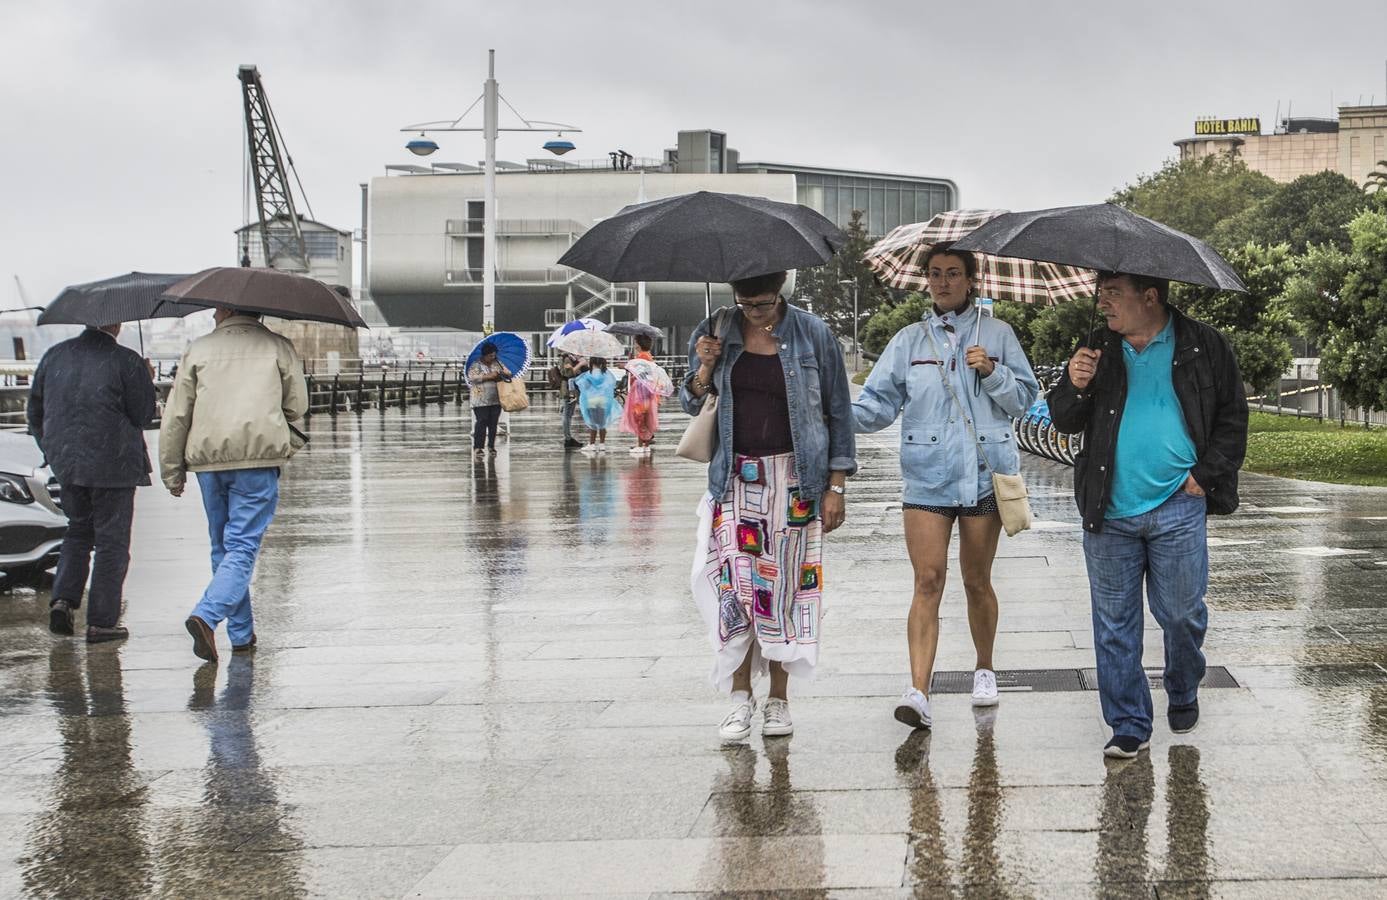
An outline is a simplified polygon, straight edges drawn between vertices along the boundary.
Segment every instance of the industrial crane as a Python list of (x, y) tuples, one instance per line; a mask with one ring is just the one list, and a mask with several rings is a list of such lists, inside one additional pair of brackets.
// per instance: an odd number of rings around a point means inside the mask
[[(259, 224), (259, 233), (265, 266), (288, 271), (309, 272), (308, 255), (298, 213), (288, 179), (288, 172), (292, 170), (302, 197), (303, 189), (274, 116), (257, 67), (253, 65), (241, 65), (238, 71), (242, 92), (248, 153), (246, 159), (246, 183), (253, 184)], [(249, 242), (250, 235), (247, 229), (243, 234), (241, 266), (250, 266)], [(252, 221), (248, 208), (243, 210), (247, 225)], [(249, 204), (248, 186), (243, 199), (246, 208)], [(305, 195), (304, 201), (311, 217), (312, 211)]]

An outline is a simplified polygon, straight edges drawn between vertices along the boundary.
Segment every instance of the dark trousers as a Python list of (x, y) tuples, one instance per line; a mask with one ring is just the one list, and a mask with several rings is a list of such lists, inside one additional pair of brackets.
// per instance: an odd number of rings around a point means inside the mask
[(502, 410), (500, 405), (472, 406), (475, 421), (473, 433), (473, 446), (474, 450), (483, 448), (494, 449), (498, 423)]
[(91, 574), (87, 623), (99, 627), (115, 627), (121, 615), (123, 586), (129, 563), (129, 546), (134, 509), (135, 487), (105, 488), (65, 484), (62, 488), (62, 503), (69, 520), (61, 551), (51, 595), (54, 600), (66, 600), (74, 609), (80, 607), (83, 591)]

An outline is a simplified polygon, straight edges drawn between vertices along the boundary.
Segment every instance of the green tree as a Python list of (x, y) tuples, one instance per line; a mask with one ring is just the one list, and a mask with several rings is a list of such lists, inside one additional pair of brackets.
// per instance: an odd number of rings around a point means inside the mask
[(1183, 284), (1173, 286), (1171, 302), (1191, 316), (1217, 328), (1227, 337), (1234, 351), (1244, 382), (1259, 390), (1271, 387), (1286, 370), (1293, 356), (1289, 340), (1295, 330), (1282, 298), (1289, 280), (1298, 272), (1300, 260), (1285, 243), (1269, 247), (1250, 243), (1225, 253), (1225, 258), (1239, 274), (1249, 289), (1245, 294)]
[(1279, 187), (1268, 197), (1216, 224), (1209, 241), (1222, 252), (1254, 243), (1269, 246), (1288, 244), (1292, 254), (1303, 254), (1310, 245), (1331, 244), (1346, 252), (1350, 248), (1346, 225), (1370, 203), (1363, 191), (1350, 178), (1328, 170), (1315, 174), (1305, 175)]
[(1011, 326), (1021, 346), (1028, 351), (1033, 340), (1032, 325), (1044, 307), (1025, 303), (1006, 301), (995, 301), (993, 305), (994, 312), (997, 317)]
[(902, 329), (916, 321), (920, 321), (931, 304), (927, 294), (919, 292), (910, 292), (895, 303), (888, 302), (880, 307), (862, 328), (861, 337), (864, 349), (874, 354), (880, 354), (893, 336)]
[(1096, 331), (1107, 327), (1101, 318), (1095, 320), (1093, 302), (1066, 302), (1039, 310), (1030, 328), (1031, 342), (1028, 352), (1032, 366), (1061, 365), (1069, 359), (1079, 342), (1088, 338), (1091, 328)]
[(810, 300), (813, 313), (823, 319), (839, 337), (850, 338), (853, 334), (854, 284), (856, 285), (859, 322), (865, 323), (875, 311), (890, 300), (890, 290), (879, 283), (863, 258), (871, 243), (868, 237), (861, 210), (853, 210), (847, 230), (848, 242), (824, 265), (798, 271), (795, 295)]
[(1347, 252), (1325, 246), (1312, 248), (1306, 256), (1302, 272), (1289, 280), (1284, 298), (1291, 313), (1308, 336), (1320, 342), (1320, 372), (1323, 380), (1337, 388), (1346, 405), (1372, 410), (1387, 410), (1387, 212), (1367, 209), (1348, 225), (1352, 248)]
[(1139, 177), (1136, 184), (1125, 187), (1114, 194), (1110, 201), (1132, 211), (1202, 239), (1207, 239), (1220, 221), (1235, 215), (1274, 193), (1278, 185), (1267, 176), (1249, 169), (1241, 159), (1224, 154), (1217, 154), (1197, 160), (1169, 161), (1156, 173)]
[(1377, 168), (1369, 174), (1365, 183), (1364, 188), (1365, 192), (1380, 193), (1387, 189), (1387, 160), (1381, 160), (1376, 163)]

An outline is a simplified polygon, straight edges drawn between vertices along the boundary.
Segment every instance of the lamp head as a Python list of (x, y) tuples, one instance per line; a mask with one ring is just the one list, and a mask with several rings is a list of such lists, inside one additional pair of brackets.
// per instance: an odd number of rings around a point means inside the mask
[(436, 142), (428, 138), (421, 132), (419, 138), (411, 140), (406, 144), (406, 149), (418, 156), (426, 156), (430, 155), (439, 149)]

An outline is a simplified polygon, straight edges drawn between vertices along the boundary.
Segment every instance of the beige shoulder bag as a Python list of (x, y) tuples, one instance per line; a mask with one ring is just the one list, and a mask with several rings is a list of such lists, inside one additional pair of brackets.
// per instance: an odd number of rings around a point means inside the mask
[[(718, 395), (710, 390), (698, 414), (693, 418), (680, 440), (675, 452), (676, 456), (696, 462), (709, 463), (712, 459), (718, 438)], [(710, 322), (710, 334), (722, 340), (725, 322), (731, 318), (729, 309), (721, 308), (714, 313)]]
[(971, 417), (954, 390), (943, 367), (944, 355), (939, 348), (931, 327), (927, 324), (926, 329), (935, 352), (940, 359), (939, 372), (941, 380), (964, 421), (970, 435), (974, 441), (979, 457), (990, 472), (996, 501), (1003, 526), (1010, 537), (1030, 528), (1032, 523), (1032, 513), (1029, 505), (1027, 489), (1021, 474), (1004, 474), (996, 472), (987, 460), (983, 446), (979, 440)]

